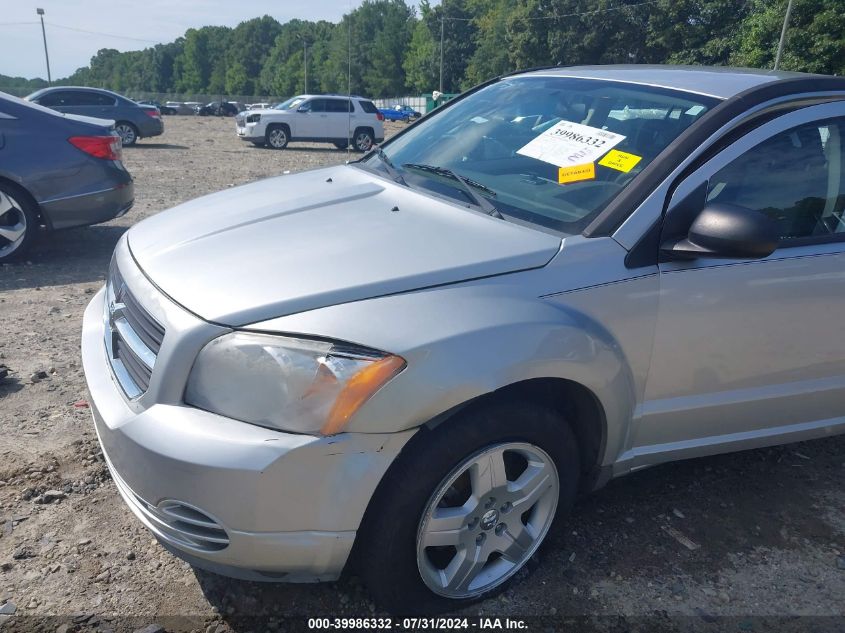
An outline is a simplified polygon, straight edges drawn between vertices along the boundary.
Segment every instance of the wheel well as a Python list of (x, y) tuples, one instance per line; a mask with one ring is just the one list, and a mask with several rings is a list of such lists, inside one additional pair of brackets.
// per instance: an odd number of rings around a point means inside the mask
[(355, 129), (353, 136), (353, 137), (357, 135), (358, 132), (363, 131), (369, 132), (371, 136), (375, 139), (375, 135), (374, 130), (372, 127), (368, 126), (360, 126)]
[(25, 188), (13, 180), (0, 176), (0, 182), (9, 186), (15, 189), (28, 199), (27, 200), (33, 205), (33, 207), (36, 211), (39, 223), (47, 225), (50, 229), (49, 223), (45, 217), (40, 206), (31, 193)]
[(286, 123), (273, 122), (268, 124), (266, 128), (265, 134), (274, 128), (284, 128), (289, 139), (291, 135), (290, 129), (288, 124)]
[(562, 419), (569, 423), (578, 443), (579, 452), (582, 458), (582, 490), (589, 491), (598, 476), (606, 441), (606, 420), (603, 407), (591, 390), (576, 382), (560, 378), (539, 378), (517, 382), (476, 398), (453, 408), (428, 422), (425, 426), (430, 429), (445, 423), (456, 415), (475, 407), (488, 406), (502, 400), (520, 400), (544, 405), (559, 413)]
[(115, 123), (115, 127), (116, 127), (123, 124), (130, 126), (134, 131), (135, 129), (136, 135), (139, 135), (139, 131), (138, 126), (131, 122), (131, 121), (124, 120), (120, 120)]

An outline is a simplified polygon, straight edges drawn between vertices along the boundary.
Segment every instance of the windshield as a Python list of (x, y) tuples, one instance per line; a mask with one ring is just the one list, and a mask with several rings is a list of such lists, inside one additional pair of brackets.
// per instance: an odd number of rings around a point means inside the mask
[[(478, 186), (474, 192), (487, 197), (504, 217), (540, 225), (565, 234), (580, 233), (593, 218), (678, 135), (719, 101), (711, 98), (646, 86), (577, 78), (553, 77), (524, 77), (506, 79), (486, 87), (422, 121), (402, 135), (384, 145), (384, 155), (409, 185), (466, 202), (469, 196), (447, 170)], [(385, 172), (383, 159), (373, 155), (364, 161), (363, 166)]]
[(271, 109), (280, 110), (284, 110), (295, 109), (307, 98), (299, 96), (297, 97), (293, 97), (283, 102), (273, 105)]

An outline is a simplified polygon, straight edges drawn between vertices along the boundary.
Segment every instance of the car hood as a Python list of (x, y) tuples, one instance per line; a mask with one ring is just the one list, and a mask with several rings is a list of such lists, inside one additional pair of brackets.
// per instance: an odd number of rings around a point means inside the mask
[(544, 266), (558, 251), (562, 240), (552, 235), (526, 228), (412, 190), (352, 166), (340, 166), (292, 175), (277, 177), (192, 200), (141, 222), (128, 232), (128, 243), (135, 260), (152, 282), (179, 304), (205, 319), (233, 327), (317, 308), (428, 287)]

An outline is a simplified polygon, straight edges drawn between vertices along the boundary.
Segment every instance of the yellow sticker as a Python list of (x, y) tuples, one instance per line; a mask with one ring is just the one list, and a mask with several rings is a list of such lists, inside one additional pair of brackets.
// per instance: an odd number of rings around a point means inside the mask
[(566, 184), (595, 178), (595, 166), (593, 162), (586, 164), (568, 167), (559, 167), (558, 180), (559, 184)]
[(639, 162), (642, 157), (632, 154), (613, 149), (608, 152), (597, 164), (607, 167), (626, 173), (630, 172)]

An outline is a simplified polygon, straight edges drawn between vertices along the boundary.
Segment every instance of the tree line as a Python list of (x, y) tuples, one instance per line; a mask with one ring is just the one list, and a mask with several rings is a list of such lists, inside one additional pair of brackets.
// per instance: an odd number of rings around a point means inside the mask
[[(306, 91), (305, 59), (307, 55), (307, 90), (311, 92), (345, 92), (349, 81), (352, 92), (378, 98), (440, 89), (441, 32), (443, 44), (443, 92), (458, 92), (496, 75), (523, 68), (561, 64), (670, 63), (772, 67), (788, 0), (445, 0), (434, 6), (423, 0), (417, 10), (403, 0), (366, 0), (338, 22), (293, 20), (283, 24), (267, 15), (240, 23), (234, 28), (213, 26), (191, 29), (175, 41), (136, 51), (99, 50), (88, 65), (56, 83), (95, 86), (126, 93), (155, 92), (159, 93), (288, 96)], [(845, 0), (795, 0), (781, 69), (832, 74), (845, 73)], [(0, 85), (42, 87), (47, 82), (0, 76)]]

